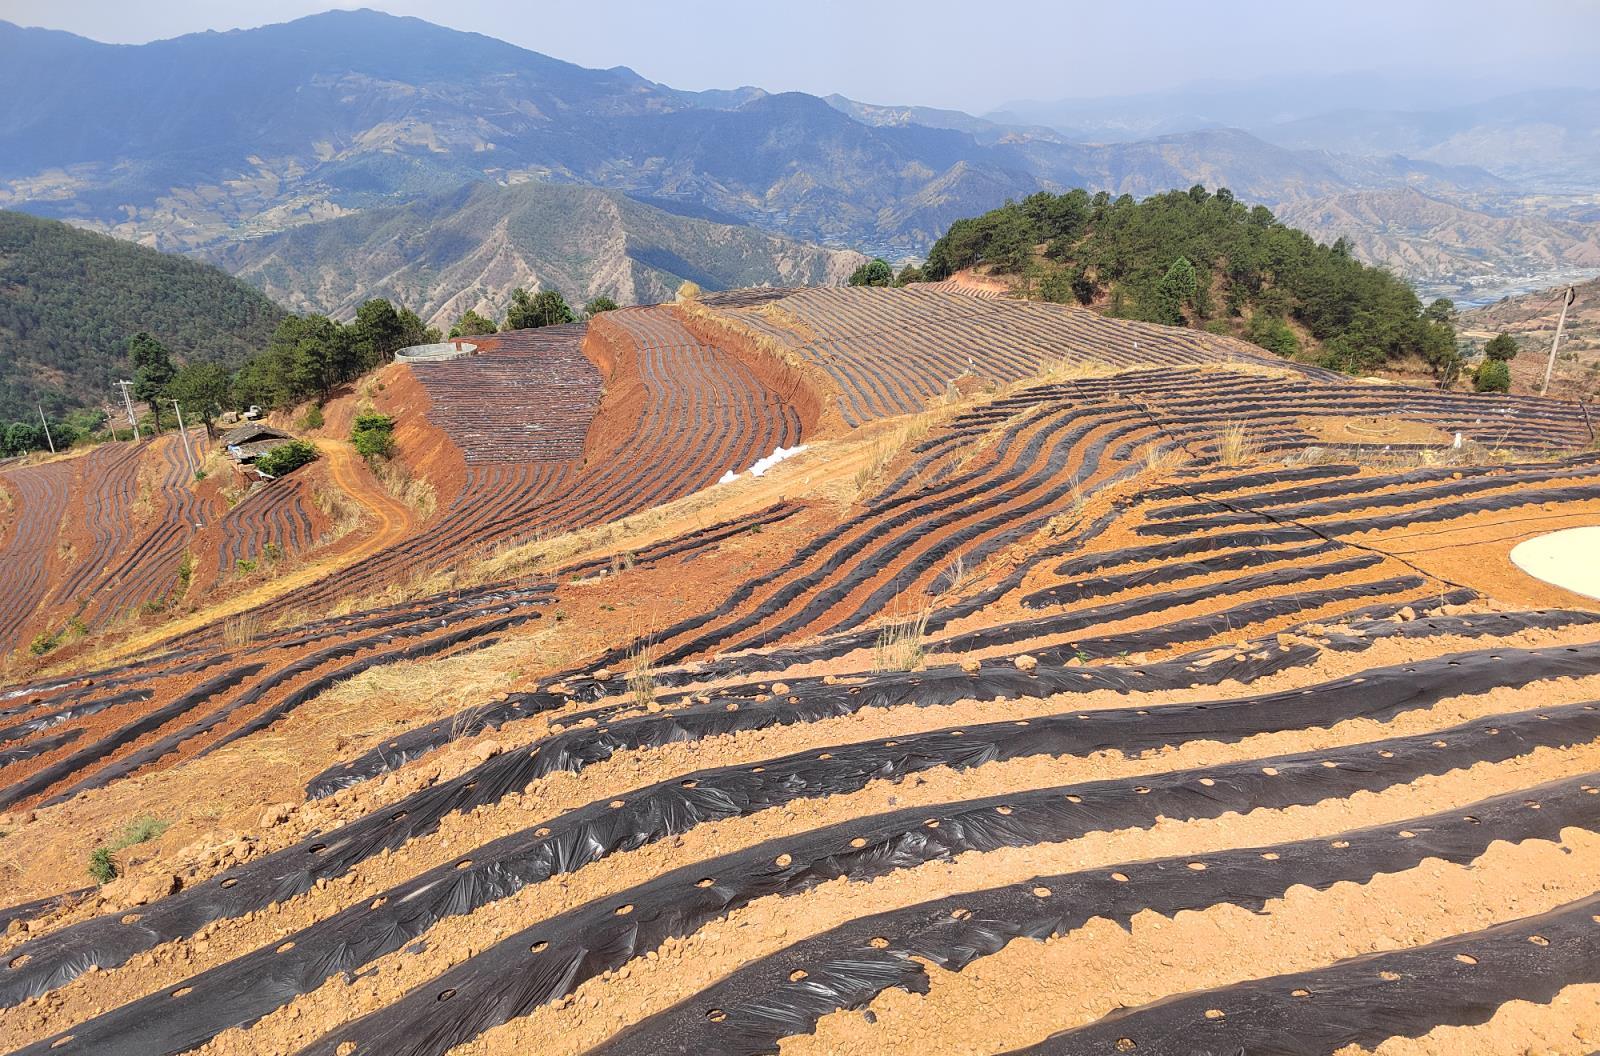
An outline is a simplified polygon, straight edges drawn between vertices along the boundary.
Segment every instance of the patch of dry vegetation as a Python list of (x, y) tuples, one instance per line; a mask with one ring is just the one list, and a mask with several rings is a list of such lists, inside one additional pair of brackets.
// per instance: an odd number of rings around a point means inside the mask
[(225, 621), (223, 628), (224, 641), (231, 648), (239, 648), (250, 644), (260, 637), (262, 630), (260, 616), (252, 611), (246, 611)]
[[(734, 341), (744, 342), (809, 377), (817, 377), (817, 365), (799, 353), (796, 346), (781, 341), (765, 330), (751, 326), (731, 313), (722, 312), (707, 306), (697, 300), (685, 300), (681, 298), (673, 305), (673, 310), (686, 320), (692, 320), (715, 335)], [(768, 318), (776, 319), (789, 314), (770, 305), (776, 310)]]
[(331, 484), (317, 483), (311, 487), (311, 498), (313, 505), (328, 519), (329, 527), (320, 541), (324, 543), (335, 541), (364, 526), (368, 518), (366, 508), (353, 500), (341, 489)]
[(913, 615), (882, 624), (873, 654), (873, 670), (879, 672), (919, 670), (923, 666), (927, 649), (926, 638), (927, 625), (932, 612), (931, 605), (925, 605)]
[(1235, 421), (1226, 426), (1218, 438), (1218, 455), (1221, 466), (1236, 467), (1255, 461), (1259, 454), (1259, 444), (1246, 428), (1243, 422)]
[(433, 484), (425, 478), (413, 476), (403, 467), (389, 460), (373, 460), (375, 474), (385, 490), (415, 511), (419, 519), (425, 521), (431, 518), (437, 507), (437, 495)]

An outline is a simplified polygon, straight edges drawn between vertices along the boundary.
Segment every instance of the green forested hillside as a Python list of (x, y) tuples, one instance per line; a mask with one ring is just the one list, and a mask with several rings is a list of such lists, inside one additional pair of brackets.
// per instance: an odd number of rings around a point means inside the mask
[(1388, 362), (1415, 359), (1448, 376), (1459, 368), (1449, 301), (1436, 302), (1425, 309), (1407, 282), (1352, 258), (1343, 242), (1327, 246), (1277, 221), (1266, 207), (1245, 205), (1224, 188), (1213, 194), (1198, 186), (1138, 200), (1076, 190), (1060, 195), (1039, 193), (977, 217), (956, 222), (930, 251), (924, 275), (933, 280), (978, 264), (1019, 278), (1026, 292), (1045, 299), (1091, 305), (1109, 314), (1242, 336), (1277, 352), (1353, 372), (1368, 371)]
[(284, 312), (259, 292), (217, 268), (20, 213), (0, 210), (0, 420), (31, 418), (39, 401), (52, 416), (76, 406), (98, 405), (108, 397), (112, 380), (129, 376), (124, 343), (138, 331), (150, 331), (182, 360), (195, 358), (235, 365), (265, 346)]

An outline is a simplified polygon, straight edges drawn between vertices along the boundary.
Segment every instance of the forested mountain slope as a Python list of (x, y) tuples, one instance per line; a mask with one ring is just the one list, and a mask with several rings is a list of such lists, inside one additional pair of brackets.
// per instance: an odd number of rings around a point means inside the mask
[(50, 413), (107, 399), (113, 379), (126, 376), (123, 358), (126, 339), (139, 331), (151, 331), (181, 359), (200, 357), (235, 365), (264, 345), (285, 312), (262, 294), (214, 267), (52, 221), (0, 210), (0, 420), (31, 418), (37, 401)]
[(1213, 194), (1198, 186), (1137, 201), (1077, 190), (1062, 195), (1038, 194), (955, 224), (930, 251), (925, 275), (935, 280), (976, 265), (1014, 278), (1024, 292), (1049, 300), (1092, 305), (1111, 315), (1243, 336), (1285, 356), (1307, 355), (1327, 367), (1363, 372), (1391, 360), (1414, 358), (1448, 370), (1456, 357), (1454, 337), (1448, 325), (1448, 303), (1424, 310), (1411, 286), (1388, 272), (1356, 261), (1343, 241), (1328, 246), (1277, 220), (1265, 206), (1247, 206), (1225, 188)]

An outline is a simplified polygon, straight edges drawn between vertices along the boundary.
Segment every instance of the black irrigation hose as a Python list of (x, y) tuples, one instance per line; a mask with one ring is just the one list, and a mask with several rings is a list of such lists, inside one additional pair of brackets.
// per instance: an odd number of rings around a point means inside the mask
[(1092, 1056), (1122, 1051), (1179, 1052), (1201, 1056), (1268, 1053), (1278, 1056), (1318, 1056), (1351, 1046), (1371, 1050), (1390, 1037), (1418, 1037), (1439, 1026), (1476, 1026), (1489, 1021), (1503, 1004), (1517, 1000), (1545, 1006), (1566, 986), (1600, 982), (1600, 897), (1599, 893), (1540, 914), (1420, 947), (1353, 958), (1322, 969), (1261, 979), (1119, 1011), (1085, 1027), (1060, 1033), (1011, 1056)]
[[(334, 1055), (437, 1056), (505, 1021), (566, 995), (583, 982), (765, 896), (798, 894), (833, 878), (867, 879), (964, 854), (1070, 840), (1092, 832), (1149, 827), (1160, 818), (1205, 819), (1240, 810), (1281, 809), (1388, 788), (1474, 764), (1503, 762), (1539, 748), (1583, 745), (1600, 736), (1600, 707), (1581, 704), (1499, 716), (1432, 733), (1188, 771), (1080, 784), (899, 811), (790, 836), (663, 874), (634, 888), (533, 924), (414, 989), (395, 1003), (339, 1028), (302, 1050), (300, 1056)], [(84, 1024), (55, 1052), (146, 1053), (153, 1050), (128, 1044), (124, 1023), (117, 1032), (86, 1034)], [(204, 1032), (184, 1033), (183, 1018), (199, 1005), (183, 995), (145, 1013), (179, 1042)], [(48, 1039), (21, 1051), (29, 1056), (50, 1053)], [(272, 954), (261, 954), (263, 971), (270, 971)]]
[[(748, 964), (701, 992), (630, 1027), (590, 1052), (589, 1056), (767, 1056), (778, 1053), (780, 1038), (812, 1033), (822, 1015), (864, 1007), (891, 987), (925, 995), (930, 986), (927, 964), (955, 972), (1019, 939), (1044, 940), (1065, 935), (1097, 917), (1127, 926), (1133, 917), (1146, 910), (1166, 916), (1225, 903), (1258, 912), (1295, 885), (1323, 891), (1338, 883), (1365, 883), (1379, 874), (1410, 870), (1428, 858), (1462, 865), (1479, 857), (1491, 843), (1559, 839), (1564, 827), (1595, 828), (1598, 773), (1561, 780), (1423, 817), (1287, 843), (1126, 863), (1086, 871), (1035, 877), (1021, 883), (959, 894), (857, 919)], [(1203, 872), (1188, 867), (1197, 860), (1207, 866)]]
[[(259, 1018), (294, 994), (312, 990), (335, 971), (351, 971), (403, 946), (445, 916), (463, 914), (562, 872), (569, 872), (619, 851), (635, 849), (706, 823), (746, 815), (812, 797), (849, 794), (876, 780), (896, 780), (937, 767), (960, 768), (1041, 755), (1059, 758), (1115, 750), (1134, 756), (1200, 738), (1230, 743), (1263, 733), (1326, 727), (1357, 718), (1383, 722), (1457, 694), (1600, 671), (1600, 643), (1583, 648), (1464, 654), (1402, 668), (1379, 669), (1321, 686), (1232, 701), (1109, 710), (986, 724), (847, 745), (767, 760), (755, 771), (743, 765), (700, 772), (625, 793), (621, 807), (599, 802), (475, 849), (463, 861), (449, 862), (285, 939), (279, 952), (244, 957), (184, 983), (195, 998), (183, 1030), (214, 1032)], [(96, 1034), (132, 1042), (144, 1022), (141, 1045), (160, 1049), (195, 1037), (162, 1037), (166, 995), (112, 1012)], [(538, 757), (570, 767), (583, 758), (555, 738), (534, 749)]]

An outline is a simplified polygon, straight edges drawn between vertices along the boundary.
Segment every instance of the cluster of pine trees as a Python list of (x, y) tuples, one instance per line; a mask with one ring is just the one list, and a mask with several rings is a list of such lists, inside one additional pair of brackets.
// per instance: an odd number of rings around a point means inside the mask
[(1276, 220), (1265, 206), (1246, 206), (1224, 188), (1212, 193), (1198, 186), (1143, 199), (1076, 190), (1059, 195), (1041, 192), (977, 217), (958, 220), (932, 248), (922, 272), (927, 280), (940, 280), (959, 270), (981, 264), (1018, 277), (1027, 291), (1046, 300), (1092, 305), (1111, 315), (1238, 335), (1281, 354), (1306, 359), (1334, 369), (1360, 374), (1392, 361), (1418, 359), (1449, 380), (1461, 369), (1450, 301), (1441, 299), (1424, 308), (1409, 284), (1383, 270), (1355, 261), (1342, 239), (1328, 247)]
[[(474, 336), (576, 322), (578, 318), (560, 292), (554, 289), (544, 289), (533, 295), (520, 286), (512, 291), (505, 321), (501, 325), (471, 309), (467, 310), (450, 329), (448, 336), (453, 338)], [(582, 318), (589, 318), (617, 308), (618, 304), (608, 296), (598, 296), (585, 303)]]
[(400, 348), (442, 340), (437, 328), (427, 328), (413, 311), (380, 298), (362, 303), (353, 322), (344, 325), (323, 315), (290, 316), (280, 323), (265, 349), (246, 362), (234, 376), (230, 389), (231, 402), (237, 406), (284, 407), (310, 399), (325, 400), (339, 386), (390, 360)]

